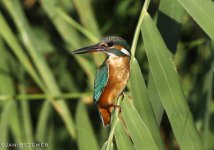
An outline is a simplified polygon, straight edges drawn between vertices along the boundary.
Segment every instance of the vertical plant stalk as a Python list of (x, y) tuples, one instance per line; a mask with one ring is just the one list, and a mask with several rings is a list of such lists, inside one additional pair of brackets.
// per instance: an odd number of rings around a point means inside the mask
[[(114, 115), (115, 116), (113, 116), (111, 124), (112, 124), (111, 127), (111, 128), (108, 140), (107, 139), (107, 143), (106, 150), (110, 150), (111, 149), (111, 145), (114, 135), (115, 128), (117, 123), (119, 119), (118, 117), (119, 113), (119, 109), (115, 109), (114, 113), (113, 111)], [(122, 101), (124, 97), (122, 96), (121, 95), (118, 99), (117, 105), (119, 105), (120, 107), (121, 101)]]
[(140, 33), (143, 20), (144, 17), (147, 12), (149, 4), (150, 4), (150, 0), (145, 0), (144, 5), (141, 12), (137, 25), (134, 36), (131, 48), (131, 52), (132, 58), (133, 58), (135, 54), (136, 48), (138, 42), (139, 36)]

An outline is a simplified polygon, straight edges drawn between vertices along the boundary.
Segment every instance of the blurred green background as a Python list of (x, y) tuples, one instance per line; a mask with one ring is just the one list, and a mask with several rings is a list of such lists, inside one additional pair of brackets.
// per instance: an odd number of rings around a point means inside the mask
[[(115, 135), (116, 141), (111, 141), (115, 149), (122, 149), (124, 139), (128, 141), (126, 149), (139, 149), (139, 141), (143, 140), (132, 134), (132, 126), (128, 123), (131, 119), (135, 122), (138, 118), (128, 118), (126, 114), (139, 113), (141, 121), (145, 123), (145, 127), (151, 126), (143, 111), (155, 113), (152, 117), (154, 125), (149, 131), (154, 127), (156, 132), (160, 129), (160, 136), (151, 133), (155, 143), (161, 142), (162, 148), (157, 144), (158, 149), (183, 149), (194, 146), (194, 139), (191, 146), (191, 137), (184, 137), (190, 144), (182, 144), (182, 132), (189, 132), (199, 135), (203, 147), (210, 150), (214, 149), (214, 116), (213, 83), (214, 49), (213, 38), (214, 16), (212, 12), (214, 6), (213, 1), (209, 0), (195, 2), (190, 0), (189, 3), (182, 0), (155, 0), (150, 2), (148, 11), (159, 31), (154, 29), (154, 37), (160, 33), (161, 37), (157, 39), (149, 38), (149, 16), (143, 23), (139, 23), (141, 11), (144, 4), (144, 0), (101, 0), (0, 0), (0, 143), (48, 143), (48, 149), (66, 149), (105, 149), (105, 141), (111, 138), (111, 133)], [(92, 95), (94, 78), (97, 67), (102, 64), (105, 56), (101, 54), (71, 56), (70, 51), (98, 42), (102, 37), (113, 35), (123, 37), (132, 47), (132, 53), (136, 47), (136, 53), (131, 54), (135, 57), (131, 80), (125, 92), (134, 102), (133, 112), (125, 112), (127, 103), (123, 102), (125, 122), (127, 126), (116, 125), (115, 131), (110, 127), (104, 128), (101, 121), (96, 107), (93, 103)], [(178, 71), (166, 74), (166, 82), (169, 78), (169, 87), (177, 87), (177, 78), (181, 84), (178, 89), (173, 90), (174, 97), (179, 97), (183, 92), (183, 97), (186, 101), (181, 102), (190, 114), (190, 125), (192, 115), (194, 124), (188, 126), (189, 116), (184, 123), (185, 128), (175, 130), (180, 127), (179, 122), (172, 123), (179, 117), (176, 111), (173, 115), (173, 106), (167, 106), (163, 92), (170, 93), (165, 86), (164, 81), (159, 83), (163, 88), (158, 87), (158, 66), (151, 64), (155, 62), (147, 50), (151, 45), (158, 46), (153, 50), (166, 49), (166, 53), (160, 51), (160, 65), (172, 61)], [(137, 33), (137, 24), (142, 26), (142, 36), (134, 38)], [(146, 84), (141, 86), (135, 78), (140, 77), (140, 83)], [(13, 149), (2, 145), (0, 149)], [(179, 108), (178, 101), (171, 101)], [(163, 70), (167, 72), (168, 68), (163, 66)], [(197, 14), (197, 8), (203, 12)], [(35, 149), (32, 147), (26, 147), (23, 149)], [(137, 92), (138, 88), (145, 92)], [(147, 98), (149, 102), (141, 102)], [(137, 47), (133, 44), (137, 41)], [(138, 127), (137, 132), (142, 131)], [(122, 141), (118, 135), (122, 135)], [(152, 71), (153, 66), (157, 67)], [(180, 112), (184, 112), (181, 107)], [(195, 126), (198, 132), (196, 133)]]

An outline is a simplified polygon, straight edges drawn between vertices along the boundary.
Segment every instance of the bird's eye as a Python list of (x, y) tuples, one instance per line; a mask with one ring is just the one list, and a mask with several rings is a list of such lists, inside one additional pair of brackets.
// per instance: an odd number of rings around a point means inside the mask
[(109, 47), (113, 46), (114, 43), (113, 42), (109, 42), (107, 43)]

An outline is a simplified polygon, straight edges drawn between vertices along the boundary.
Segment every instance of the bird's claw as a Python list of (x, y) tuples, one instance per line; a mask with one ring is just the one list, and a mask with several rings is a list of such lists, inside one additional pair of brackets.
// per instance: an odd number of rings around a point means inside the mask
[(122, 96), (122, 100), (125, 96), (125, 93), (123, 92), (119, 95)]
[(111, 106), (115, 108), (113, 109), (119, 109), (119, 112), (121, 112), (121, 106), (119, 105), (115, 105)]

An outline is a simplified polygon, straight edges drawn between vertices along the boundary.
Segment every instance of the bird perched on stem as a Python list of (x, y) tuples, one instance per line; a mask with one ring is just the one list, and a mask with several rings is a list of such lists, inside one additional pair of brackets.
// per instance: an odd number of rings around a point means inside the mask
[(130, 48), (127, 42), (123, 39), (119, 37), (114, 36), (110, 36), (103, 39), (98, 43), (97, 44), (86, 47), (73, 51), (72, 54), (79, 54), (97, 52), (101, 52), (107, 54), (108, 56), (101, 66), (98, 69), (96, 73), (94, 84), (94, 93), (93, 95), (94, 101), (98, 107), (99, 113), (104, 125), (109, 125), (113, 108), (119, 108), (121, 107), (115, 104), (117, 99), (123, 91), (128, 81), (130, 73)]

